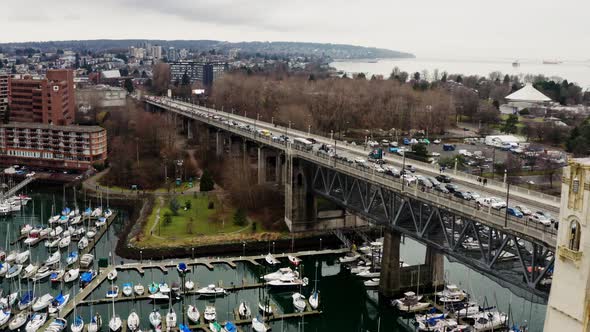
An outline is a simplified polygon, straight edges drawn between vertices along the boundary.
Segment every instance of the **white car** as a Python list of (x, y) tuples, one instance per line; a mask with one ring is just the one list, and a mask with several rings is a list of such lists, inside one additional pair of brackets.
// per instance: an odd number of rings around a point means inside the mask
[(406, 182), (408, 184), (416, 183), (417, 179), (413, 175), (409, 174), (405, 174), (401, 176), (402, 180)]
[(365, 159), (358, 157), (354, 159), (354, 162), (358, 164), (362, 164), (362, 165), (366, 164), (367, 161)]
[(488, 197), (486, 198), (482, 198), (476, 199), (476, 202), (481, 205), (487, 207), (491, 207), (499, 210), (506, 207), (506, 202), (501, 201), (499, 198), (493, 197)]
[(435, 144), (440, 144), (441, 142), (441, 140), (440, 139), (436, 139), (432, 142)]
[(481, 196), (479, 193), (472, 191), (468, 191), (467, 193), (471, 196), (473, 200), (476, 200), (482, 197)]
[(431, 155), (433, 157), (440, 157), (440, 153), (436, 152), (432, 152)]
[(31, 177), (35, 176), (36, 173), (35, 172), (31, 172), (25, 175), (27, 177)]
[(524, 215), (531, 215), (532, 213), (532, 211), (525, 206), (521, 205), (516, 205), (514, 208), (518, 210)]
[(529, 221), (531, 221), (539, 223), (546, 226), (550, 226), (552, 224), (550, 219), (546, 217), (545, 216), (544, 214), (537, 212), (528, 217)]

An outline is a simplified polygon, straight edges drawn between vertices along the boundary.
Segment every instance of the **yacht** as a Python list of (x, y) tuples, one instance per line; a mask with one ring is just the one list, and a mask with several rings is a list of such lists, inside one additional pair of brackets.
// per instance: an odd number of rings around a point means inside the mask
[(296, 311), (301, 312), (305, 310), (306, 305), (305, 298), (306, 297), (299, 293), (295, 293), (292, 295), (292, 299), (293, 305)]
[(339, 258), (339, 262), (342, 263), (350, 263), (355, 261), (360, 258), (360, 254), (359, 254), (355, 252), (351, 252), (346, 255), (342, 257)]
[(78, 279), (79, 275), (79, 269), (73, 269), (66, 271), (63, 278), (64, 280), (64, 282), (68, 283)]
[(49, 294), (46, 294), (40, 297), (34, 302), (32, 307), (33, 311), (40, 311), (46, 308), (51, 304), (53, 300), (53, 296)]
[(25, 330), (27, 332), (34, 332), (36, 331), (44, 325), (47, 319), (47, 313), (41, 313), (35, 312), (31, 317), (29, 321), (26, 325)]
[(447, 303), (460, 302), (467, 298), (467, 293), (459, 288), (453, 284), (448, 284), (443, 291), (436, 293), (439, 301), (443, 303)]
[(262, 278), (266, 281), (279, 280), (282, 278), (290, 279), (295, 279), (299, 277), (299, 273), (297, 271), (293, 271), (290, 267), (286, 267), (284, 268), (280, 268), (278, 271), (264, 275)]
[(392, 305), (396, 307), (398, 310), (406, 312), (418, 312), (426, 310), (430, 307), (430, 303), (426, 302), (420, 302), (422, 295), (417, 295), (413, 292), (409, 291), (409, 292), (404, 293), (404, 297), (396, 300), (392, 300)]
[(474, 321), (473, 330), (474, 332), (489, 331), (494, 331), (501, 330), (506, 327), (508, 322), (508, 318), (507, 314), (496, 311), (485, 311), (479, 313), (473, 317)]
[(87, 268), (92, 264), (94, 257), (92, 254), (85, 254), (81, 256), (80, 261), (80, 266), (83, 268)]
[(207, 305), (203, 314), (204, 319), (208, 322), (216, 320), (216, 309), (214, 306), (208, 305)]
[(206, 287), (204, 287), (196, 291), (197, 294), (204, 296), (208, 296), (225, 295), (227, 294), (226, 290), (220, 287), (217, 287), (213, 284), (211, 284)]

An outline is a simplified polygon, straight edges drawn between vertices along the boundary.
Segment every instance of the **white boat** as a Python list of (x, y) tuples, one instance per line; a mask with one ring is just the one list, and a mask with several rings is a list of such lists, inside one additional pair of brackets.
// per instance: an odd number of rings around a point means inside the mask
[(203, 316), (205, 320), (206, 321), (208, 322), (216, 320), (216, 309), (214, 306), (208, 305), (207, 305), (204, 311)]
[(70, 223), (71, 225), (75, 225), (79, 223), (80, 223), (81, 219), (81, 216), (79, 215), (78, 215), (74, 216), (74, 217), (70, 219)]
[(103, 214), (105, 218), (109, 218), (112, 214), (113, 213), (112, 210), (111, 211), (108, 207), (104, 212)]
[(17, 276), (20, 274), (23, 268), (24, 267), (20, 264), (17, 264), (10, 267), (5, 276), (5, 278), (9, 279)]
[(238, 313), (240, 317), (240, 318), (245, 319), (250, 318), (252, 314), (251, 310), (249, 306), (246, 302), (243, 301), (239, 304), (238, 309)]
[(92, 254), (85, 254), (81, 256), (80, 261), (80, 266), (84, 268), (87, 268), (92, 264), (94, 257)]
[(78, 279), (79, 275), (79, 269), (71, 269), (66, 272), (63, 278), (64, 280), (64, 282), (68, 283)]
[(507, 314), (496, 311), (483, 311), (473, 317), (474, 321), (473, 330), (474, 332), (491, 331), (496, 331), (506, 327), (507, 326), (508, 318)]
[(5, 262), (10, 263), (14, 262), (18, 253), (18, 251), (14, 250), (13, 250), (6, 256), (5, 261)]
[(280, 261), (274, 257), (271, 253), (268, 253), (265, 257), (265, 261), (270, 265), (280, 264)]
[(26, 224), (22, 226), (20, 230), (21, 235), (27, 235), (33, 230), (33, 226), (29, 224)]
[(262, 312), (266, 315), (272, 315), (273, 313), (273, 309), (271, 305), (269, 304), (263, 304), (259, 302), (258, 304), (258, 308), (260, 312)]
[(87, 327), (87, 332), (96, 332), (101, 328), (102, 324), (102, 319), (101, 317), (98, 313), (94, 315), (91, 320)]
[(77, 247), (78, 245), (78, 249), (81, 250), (85, 249), (88, 245), (89, 243), (88, 238), (85, 236), (83, 236), (79, 241)]
[(23, 326), (27, 322), (28, 316), (28, 312), (24, 311), (20, 311), (22, 312), (17, 313), (9, 323), (9, 328), (10, 330), (14, 330), (18, 329)]
[(41, 237), (40, 237), (39, 233), (35, 234), (29, 234), (29, 236), (22, 242), (26, 245), (29, 246), (33, 246), (37, 244), (37, 243), (41, 241)]
[(169, 296), (158, 291), (159, 292), (153, 293), (155, 294), (150, 294), (148, 297), (153, 300), (168, 300), (169, 298)]
[(187, 311), (187, 315), (189, 319), (189, 320), (196, 324), (200, 324), (200, 313), (197, 307), (192, 305), (188, 305)]
[(51, 232), (50, 230), (49, 236), (52, 237), (57, 237), (65, 230), (60, 226), (56, 226)]
[(140, 319), (138, 315), (135, 311), (131, 311), (131, 312), (128, 317), (127, 322), (128, 327), (130, 331), (135, 331), (139, 328), (140, 320)]
[(360, 254), (359, 254), (355, 252), (349, 252), (351, 253), (346, 253), (348, 254), (344, 256), (339, 258), (339, 262), (342, 263), (350, 263), (355, 261), (360, 258)]
[(192, 280), (188, 280), (185, 282), (185, 286), (186, 290), (191, 290), (193, 289), (195, 285), (193, 281)]
[(100, 227), (108, 225), (107, 224), (107, 219), (103, 217), (99, 217), (96, 221), (95, 223), (96, 227), (100, 228)]
[(301, 259), (293, 255), (288, 255), (288, 258), (289, 262), (295, 266), (298, 266), (302, 261)]
[(141, 284), (137, 284), (133, 286), (134, 292), (139, 296), (143, 295), (145, 291), (145, 289), (143, 285)]
[(292, 295), (292, 299), (293, 305), (296, 311), (301, 312), (305, 310), (306, 305), (305, 298), (306, 297), (299, 293), (295, 293)]
[(44, 246), (48, 248), (54, 248), (58, 246), (61, 239), (58, 236), (57, 238), (48, 240), (45, 241)]
[(114, 298), (118, 297), (119, 293), (119, 287), (116, 285), (114, 285), (107, 291), (106, 296), (108, 298)]
[(70, 330), (73, 332), (82, 332), (82, 331), (84, 327), (84, 322), (82, 317), (80, 316), (74, 316), (74, 320), (73, 321), (70, 325)]
[(122, 321), (119, 315), (115, 314), (110, 320), (108, 325), (109, 325), (110, 330), (113, 332), (119, 331), (121, 329), (122, 325)]
[(42, 266), (33, 277), (32, 280), (35, 281), (39, 281), (44, 279), (50, 276), (52, 272), (53, 271), (46, 266)]
[(10, 264), (8, 263), (0, 263), (0, 277), (5, 275), (8, 271), (10, 268)]
[(50, 281), (53, 282), (60, 282), (62, 279), (65, 273), (65, 270), (63, 269), (59, 269), (51, 272), (50, 277)]
[(52, 295), (48, 294), (46, 294), (40, 297), (34, 302), (32, 307), (33, 311), (40, 311), (48, 307), (54, 299)]
[(49, 224), (52, 224), (58, 222), (58, 221), (61, 216), (59, 215), (55, 215), (51, 217), (48, 220)]
[(79, 257), (79, 255), (77, 251), (74, 251), (70, 253), (67, 258), (66, 261), (67, 266), (71, 265), (77, 262)]
[(117, 270), (115, 269), (113, 269), (113, 270), (109, 272), (107, 276), (108, 280), (112, 280), (111, 281), (117, 278), (118, 274)]
[(39, 268), (39, 266), (35, 264), (29, 264), (23, 269), (22, 274), (22, 278), (30, 278), (35, 275)]
[(404, 293), (404, 297), (396, 300), (393, 300), (392, 303), (398, 310), (406, 312), (418, 312), (426, 310), (430, 307), (430, 303), (424, 302), (420, 302), (422, 295), (417, 295), (412, 291)]
[(158, 329), (160, 327), (161, 323), (161, 314), (157, 311), (155, 310), (150, 313), (149, 318), (150, 324), (156, 329)]
[(98, 207), (92, 211), (91, 216), (94, 217), (98, 217), (102, 215), (102, 209), (99, 207)]
[(211, 284), (206, 287), (204, 287), (196, 291), (197, 294), (204, 296), (208, 296), (225, 295), (227, 294), (226, 290), (220, 287), (217, 287), (213, 284)]
[(122, 291), (123, 295), (127, 296), (128, 297), (132, 295), (133, 293), (133, 287), (132, 283), (126, 283), (122, 285)]
[(364, 281), (363, 285), (364, 284), (367, 287), (378, 287), (380, 282), (380, 279), (378, 278), (372, 278), (372, 279)]
[(467, 297), (467, 293), (460, 289), (454, 284), (448, 284), (443, 291), (436, 293), (439, 301), (443, 303), (450, 303), (464, 301)]
[(177, 316), (173, 309), (171, 307), (169, 311), (166, 315), (166, 327), (169, 328), (175, 328), (177, 323)]
[(97, 228), (95, 227), (89, 227), (87, 233), (86, 231), (86, 236), (89, 240), (90, 239), (94, 238), (97, 233)]
[(283, 267), (285, 268), (281, 268), (277, 271), (264, 275), (263, 278), (265, 281), (280, 280), (281, 278), (288, 279), (295, 279), (299, 277), (299, 273), (297, 271), (293, 271), (290, 267)]
[(419, 331), (465, 331), (470, 327), (467, 325), (459, 325), (455, 319), (443, 318), (438, 319), (436, 317), (425, 320), (416, 320), (418, 327), (417, 325)]
[(4, 307), (6, 308), (0, 310), (0, 326), (2, 326), (7, 323), (11, 316), (11, 310), (9, 306)]
[(54, 265), (60, 261), (61, 255), (59, 251), (55, 251), (57, 252), (52, 253), (47, 259), (45, 263), (48, 266)]
[(310, 296), (308, 300), (309, 303), (312, 309), (315, 310), (318, 308), (319, 304), (319, 291), (314, 290)]
[(26, 251), (16, 254), (15, 261), (18, 264), (23, 264), (28, 260), (30, 256), (30, 251), (28, 250), (24, 250)]
[(170, 288), (167, 283), (161, 283), (160, 285), (159, 283), (159, 288), (160, 292), (166, 294), (170, 292)]
[(63, 293), (60, 293), (54, 300), (51, 304), (49, 308), (49, 313), (57, 313), (66, 305), (69, 300), (71, 294), (67, 294), (63, 295)]
[(268, 331), (268, 329), (265, 324), (262, 318), (261, 318), (257, 316), (252, 319), (252, 328), (257, 332), (264, 332)]
[(64, 331), (67, 325), (67, 321), (65, 319), (61, 318), (55, 318), (49, 325), (45, 330), (45, 332), (59, 332)]
[(284, 287), (303, 286), (307, 286), (308, 282), (308, 280), (306, 277), (302, 279), (285, 279), (273, 280), (267, 283), (269, 286), (277, 288), (280, 287)]
[(70, 237), (69, 235), (64, 237), (59, 241), (58, 246), (60, 248), (64, 248), (68, 247), (71, 241), (71, 235)]

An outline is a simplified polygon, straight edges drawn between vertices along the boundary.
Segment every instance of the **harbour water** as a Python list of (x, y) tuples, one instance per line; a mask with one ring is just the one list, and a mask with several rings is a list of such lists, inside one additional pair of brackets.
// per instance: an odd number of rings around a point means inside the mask
[[(379, 326), (381, 331), (405, 331), (397, 324), (397, 315), (391, 307), (377, 304), (376, 292), (366, 290), (361, 280), (352, 275), (342, 272), (336, 256), (304, 257), (303, 264), (303, 273), (310, 281), (310, 285), (301, 290), (308, 297), (314, 285), (316, 261), (319, 267), (317, 280), (320, 291), (320, 315), (274, 322), (270, 325), (274, 331), (377, 331)], [(527, 320), (532, 331), (541, 331), (546, 308), (527, 296), (521, 297), (487, 277), (460, 264), (445, 260), (445, 274), (448, 281), (458, 284), (482, 304), (486, 302), (506, 312), (510, 310), (516, 323)], [(291, 299), (292, 291), (250, 289), (215, 298), (201, 299), (194, 295), (171, 302), (180, 322), (186, 320), (184, 308), (190, 304), (196, 305), (202, 313), (207, 304), (216, 305), (219, 322), (233, 319), (232, 313), (241, 301), (247, 301), (254, 311), (260, 298), (267, 295), (280, 312), (290, 313), (294, 311)], [(34, 198), (20, 214), (0, 220), (0, 242), (4, 247), (7, 233), (13, 241), (21, 225), (28, 223), (41, 224), (41, 206), (43, 206), (43, 223), (49, 217), (54, 201), (59, 212), (63, 206), (61, 189), (37, 190), (26, 193)], [(236, 269), (224, 264), (215, 264), (212, 271), (201, 265), (185, 277), (197, 283), (196, 287), (203, 287), (209, 284), (220, 284), (227, 287), (235, 284), (260, 282), (259, 276), (275, 269), (263, 266), (254, 266), (249, 263), (238, 263)], [(169, 268), (167, 274), (158, 269), (147, 269), (142, 277), (137, 271), (121, 271), (114, 283), (121, 287), (124, 282), (141, 283), (146, 287), (152, 282), (166, 282), (170, 285), (181, 280), (175, 268)], [(128, 212), (118, 209), (119, 214), (108, 231), (98, 243), (94, 252), (96, 258), (108, 258), (110, 252), (117, 264), (131, 261), (118, 257), (113, 251), (120, 232), (128, 217)], [(116, 313), (124, 320), (132, 309), (141, 316), (141, 328), (145, 331), (150, 329), (148, 315), (153, 309), (159, 310), (163, 317), (170, 307), (166, 302), (156, 305), (146, 300), (119, 302), (114, 305)], [(401, 251), (402, 260), (410, 264), (423, 263), (425, 248), (419, 243), (406, 239)], [(113, 304), (106, 303), (92, 306), (79, 306), (76, 312), (88, 323), (92, 311), (100, 313), (104, 320), (102, 332), (108, 330), (107, 323), (112, 312)], [(61, 290), (73, 294), (78, 291), (78, 283), (67, 284), (51, 283), (47, 279), (35, 286), (35, 293), (40, 296), (48, 292), (55, 296)], [(44, 243), (40, 243), (32, 249), (31, 261), (42, 263), (48, 257)], [(104, 299), (111, 282), (105, 281), (87, 299)], [(11, 283), (1, 278), (4, 294), (18, 286), (16, 280)], [(24, 290), (33, 287), (33, 282), (22, 280), (19, 287)], [(67, 193), (68, 205), (73, 206), (73, 195), (71, 191)], [(67, 255), (67, 250), (62, 250), (62, 263)], [(242, 331), (250, 331), (251, 327), (242, 327)], [(73, 313), (67, 318), (70, 323), (73, 319)], [(78, 204), (83, 205), (83, 199), (79, 197)], [(282, 261), (283, 266), (288, 266), (288, 261)], [(10, 233), (5, 231), (10, 224)]]
[(330, 66), (348, 73), (356, 73), (363, 72), (369, 77), (374, 74), (382, 75), (387, 79), (395, 66), (411, 75), (416, 71), (422, 74), (423, 70), (427, 70), (431, 80), (436, 68), (442, 76), (442, 72), (468, 75), (477, 75), (486, 77), (492, 72), (497, 71), (511, 75), (542, 74), (548, 77), (556, 76), (578, 84), (584, 89), (590, 88), (590, 62), (564, 62), (560, 64), (542, 64), (542, 60), (519, 60), (520, 66), (515, 67), (511, 65), (516, 59), (450, 59), (428, 58), (415, 58), (411, 59), (382, 59), (376, 62), (358, 61), (338, 61), (330, 63)]

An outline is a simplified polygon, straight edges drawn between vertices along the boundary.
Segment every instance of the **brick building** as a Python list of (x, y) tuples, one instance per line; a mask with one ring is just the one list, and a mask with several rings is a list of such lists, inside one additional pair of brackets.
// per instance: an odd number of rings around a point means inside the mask
[(86, 171), (94, 164), (103, 164), (107, 157), (107, 134), (105, 129), (99, 126), (60, 126), (47, 124), (11, 122), (7, 124), (0, 124), (0, 164), (7, 165), (21, 164), (32, 167)]
[(75, 100), (73, 74), (73, 70), (48, 70), (45, 78), (39, 77), (33, 77), (29, 75), (15, 75), (9, 80), (10, 90), (9, 105), (10, 103), (10, 121), (62, 125), (71, 125), (75, 116)]
[(7, 114), (9, 103), (9, 82), (10, 76), (1, 72), (0, 73), (0, 122), (5, 120), (7, 116)]

